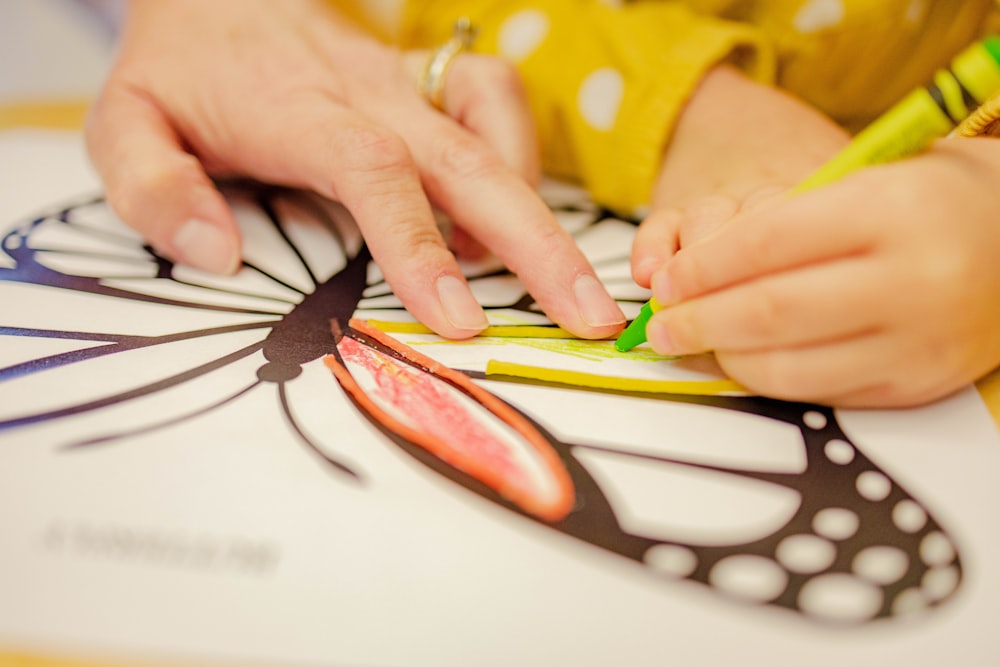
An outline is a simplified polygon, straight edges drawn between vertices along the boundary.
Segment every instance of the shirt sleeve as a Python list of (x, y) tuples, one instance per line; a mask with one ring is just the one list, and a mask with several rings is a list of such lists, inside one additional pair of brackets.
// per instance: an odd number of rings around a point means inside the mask
[(400, 37), (405, 47), (433, 47), (447, 40), (458, 17), (469, 17), (479, 30), (474, 51), (503, 56), (516, 65), (525, 85), (541, 139), (542, 161), (547, 174), (580, 182), (596, 201), (616, 211), (634, 214), (646, 206), (674, 125), (683, 106), (705, 73), (721, 61), (737, 64), (758, 80), (773, 81), (775, 65), (773, 54), (754, 26), (699, 15), (677, 2), (635, 2), (618, 5), (598, 0), (440, 0), (408, 1)]

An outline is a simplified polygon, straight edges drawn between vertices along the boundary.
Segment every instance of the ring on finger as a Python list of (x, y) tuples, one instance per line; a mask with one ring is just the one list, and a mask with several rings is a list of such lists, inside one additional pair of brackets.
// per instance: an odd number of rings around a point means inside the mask
[(444, 111), (444, 87), (447, 73), (455, 58), (472, 46), (478, 31), (468, 18), (463, 17), (456, 21), (452, 37), (445, 43), (432, 51), (419, 77), (417, 87), (421, 96), (437, 110)]

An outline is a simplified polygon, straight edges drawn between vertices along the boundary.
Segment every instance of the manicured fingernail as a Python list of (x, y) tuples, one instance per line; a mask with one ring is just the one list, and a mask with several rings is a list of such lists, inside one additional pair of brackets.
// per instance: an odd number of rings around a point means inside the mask
[(240, 262), (238, 250), (234, 246), (233, 240), (217, 226), (199, 219), (192, 219), (183, 224), (173, 237), (173, 246), (178, 255), (177, 259), (180, 263), (203, 270), (219, 274), (234, 274)]
[(667, 305), (672, 303), (673, 298), (671, 282), (666, 272), (661, 270), (653, 274), (651, 281), (651, 287), (653, 294), (658, 302), (662, 305)]
[(625, 317), (618, 305), (608, 294), (600, 282), (593, 275), (585, 274), (579, 276), (574, 283), (573, 289), (580, 315), (586, 324), (593, 327), (603, 327), (625, 323)]
[(465, 282), (452, 275), (443, 275), (436, 282), (436, 289), (446, 317), (453, 326), (459, 329), (470, 331), (481, 331), (489, 325), (482, 308), (473, 295)]
[(658, 353), (664, 355), (671, 355), (676, 354), (676, 348), (672, 339), (668, 328), (665, 323), (655, 317), (647, 323), (646, 330), (647, 343)]

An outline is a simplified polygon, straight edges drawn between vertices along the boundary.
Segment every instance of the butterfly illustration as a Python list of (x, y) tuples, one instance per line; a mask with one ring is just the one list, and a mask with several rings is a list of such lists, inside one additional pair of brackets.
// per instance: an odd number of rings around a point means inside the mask
[[(246, 183), (225, 186), (245, 237), (243, 269), (233, 278), (216, 277), (170, 263), (119, 222), (100, 197), (65, 207), (5, 231), (0, 248), (1, 339), (9, 351), (0, 372), (0, 442), (32, 437), (45, 427), (66, 425), (57, 439), (70, 455), (194, 421), (203, 415), (271, 394), (274, 412), (252, 417), (285, 423), (288, 442), (303, 445), (329, 469), (334, 483), (363, 485), (379, 472), (353, 460), (346, 433), (342, 447), (323, 446), (302, 422), (295, 389), (299, 376), (325, 361), (344, 401), (379, 429), (385, 442), (497, 508), (566, 535), (565, 543), (615, 553), (660, 580), (688, 580), (733, 600), (775, 606), (824, 623), (866, 623), (932, 608), (954, 596), (962, 582), (959, 548), (928, 508), (881, 469), (843, 432), (832, 409), (747, 396), (705, 396), (597, 391), (545, 382), (505, 383), (467, 369), (461, 372), (351, 318), (379, 315), (405, 319), (401, 305), (379, 274), (349, 213), (338, 205), (303, 193)], [(621, 304), (636, 306), (647, 297), (629, 279), (627, 254), (633, 222), (615, 218), (571, 188), (551, 183), (544, 194)], [(463, 265), (474, 291), (495, 322), (547, 323), (515, 277), (489, 259)], [(558, 402), (572, 401), (579, 423), (567, 424), (555, 417)], [(759, 432), (766, 449), (732, 442), (734, 434)], [(613, 428), (622, 409), (645, 428)], [(726, 428), (691, 429), (688, 416)], [(766, 440), (780, 432), (771, 450)]]

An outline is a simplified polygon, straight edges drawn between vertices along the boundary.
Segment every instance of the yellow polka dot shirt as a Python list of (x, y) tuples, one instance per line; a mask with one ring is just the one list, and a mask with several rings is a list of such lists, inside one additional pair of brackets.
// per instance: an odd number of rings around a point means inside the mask
[(623, 212), (639, 211), (647, 202), (675, 121), (703, 74), (720, 62), (733, 62), (757, 80), (776, 83), (807, 100), (852, 130), (860, 127), (929, 76), (966, 45), (997, 26), (993, 0), (638, 0), (406, 0), (397, 37), (403, 47), (434, 47), (449, 39), (456, 18), (468, 17), (480, 28), (474, 50), (502, 56), (516, 65), (524, 81), (539, 130), (545, 172), (581, 182), (601, 204)]

